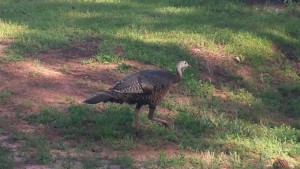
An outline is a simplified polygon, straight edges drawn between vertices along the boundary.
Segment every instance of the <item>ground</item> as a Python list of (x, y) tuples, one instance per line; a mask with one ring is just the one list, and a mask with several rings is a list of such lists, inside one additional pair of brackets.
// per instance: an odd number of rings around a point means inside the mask
[[(22, 1), (11, 1), (5, 0), (0, 2), (0, 60), (0, 168), (159, 168), (273, 168), (272, 165), (287, 162), (290, 168), (299, 168), (300, 164), (300, 124), (299, 109), (300, 93), (299, 30), (299, 5), (293, 4), (288, 6), (278, 1), (240, 1), (202, 1), (198, 0), (180, 1), (117, 1), (113, 0), (79, 1), (40, 1), (36, 0)], [(106, 104), (84, 105), (82, 101), (106, 89), (125, 76), (143, 69), (165, 69), (173, 71), (178, 60), (186, 60), (192, 66), (185, 71), (181, 83), (174, 85), (168, 94), (158, 106), (156, 115), (167, 120), (171, 126), (170, 130), (147, 119), (147, 106), (143, 107), (139, 119), (141, 123), (142, 137), (136, 137), (133, 125), (133, 105)]]

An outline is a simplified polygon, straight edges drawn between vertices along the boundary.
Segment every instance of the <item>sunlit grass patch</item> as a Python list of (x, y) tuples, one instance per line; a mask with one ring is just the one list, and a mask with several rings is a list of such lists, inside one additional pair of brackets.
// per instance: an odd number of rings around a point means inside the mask
[(104, 63), (109, 63), (120, 62), (121, 60), (120, 58), (114, 55), (111, 55), (101, 54), (96, 56), (95, 55), (95, 59), (97, 62)]
[(0, 19), (0, 39), (10, 38), (14, 38), (18, 36), (23, 33), (27, 32), (28, 31), (28, 27), (27, 25), (19, 24), (13, 22)]
[(118, 71), (122, 73), (127, 73), (129, 68), (132, 66), (124, 63), (121, 64), (119, 64), (117, 68), (117, 72)]
[(0, 57), (0, 62), (7, 61), (9, 61), (14, 62), (23, 60), (24, 58), (21, 54), (10, 48), (6, 48), (5, 50), (4, 48), (4, 53), (3, 57)]
[(252, 105), (261, 104), (261, 100), (253, 95), (253, 94), (249, 92), (242, 88), (234, 92), (230, 92), (229, 90), (228, 94), (229, 98), (230, 98), (240, 103), (245, 104)]

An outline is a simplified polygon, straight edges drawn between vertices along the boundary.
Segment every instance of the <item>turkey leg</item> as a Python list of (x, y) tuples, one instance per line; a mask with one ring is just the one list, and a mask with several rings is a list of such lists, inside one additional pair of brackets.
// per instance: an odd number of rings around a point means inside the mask
[(154, 116), (154, 112), (156, 107), (154, 106), (149, 106), (149, 110), (148, 119), (150, 119), (150, 120), (158, 122), (162, 124), (167, 128), (170, 128), (168, 122), (166, 120), (158, 118), (152, 117)]
[(135, 123), (136, 134), (140, 133), (139, 132), (139, 128), (138, 115), (140, 111), (141, 105), (136, 105), (136, 107), (134, 111), (134, 119), (135, 117), (134, 121)]

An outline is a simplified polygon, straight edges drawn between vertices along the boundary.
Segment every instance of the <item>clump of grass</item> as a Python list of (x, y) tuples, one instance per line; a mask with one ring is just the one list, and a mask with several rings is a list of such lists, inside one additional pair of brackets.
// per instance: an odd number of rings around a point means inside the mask
[(64, 113), (56, 108), (55, 107), (46, 106), (42, 107), (39, 114), (37, 115), (30, 115), (25, 119), (31, 123), (42, 124), (49, 124), (54, 127), (58, 127), (62, 124), (59, 123), (63, 122), (59, 120), (62, 120), (64, 117)]
[(13, 93), (13, 91), (8, 89), (6, 90), (4, 90), (0, 91), (0, 102), (6, 102)]
[(121, 154), (123, 155), (120, 155), (112, 160), (112, 163), (115, 164), (120, 165), (122, 169), (123, 168), (133, 169), (135, 168), (134, 163), (134, 159), (130, 156), (125, 154)]
[(4, 52), (5, 55), (2, 57), (0, 57), (0, 62), (7, 61), (13, 62), (20, 61), (24, 59), (22, 55), (18, 53), (16, 53), (18, 52), (12, 49), (5, 49)]
[(11, 155), (11, 151), (7, 148), (2, 146), (0, 146), (0, 168), (6, 169), (10, 169), (13, 168), (13, 160)]
[(131, 124), (133, 120), (132, 112), (127, 107), (110, 105), (105, 108), (102, 113), (97, 111), (91, 107), (83, 105), (72, 105), (67, 112), (63, 112), (55, 108), (51, 107), (46, 107), (41, 110), (39, 114), (35, 115), (31, 115), (26, 118), (29, 122), (34, 123), (38, 123), (47, 124), (54, 129), (63, 129), (67, 137), (74, 138), (82, 137), (93, 138), (121, 138), (125, 137), (129, 134), (133, 134), (133, 128)]
[(29, 72), (28, 74), (28, 78), (29, 77), (33, 78), (38, 76), (41, 75), (37, 72)]
[(132, 66), (124, 63), (123, 63), (119, 65), (118, 64), (117, 71), (118, 71), (122, 73), (127, 73), (129, 68)]
[(121, 61), (121, 60), (118, 56), (114, 55), (104, 54), (100, 54), (96, 56), (95, 55), (95, 59), (97, 62), (104, 63), (116, 63)]
[(261, 104), (262, 100), (256, 97), (250, 92), (245, 90), (246, 89), (241, 88), (236, 91), (232, 92), (228, 92), (229, 97), (237, 102), (244, 104), (253, 105)]
[(81, 159), (82, 165), (83, 163), (84, 168), (94, 169), (98, 168), (102, 166), (102, 161), (98, 159), (100, 158), (100, 157), (96, 155), (94, 156), (88, 157), (84, 157)]
[(41, 66), (40, 60), (39, 59), (35, 59), (32, 64), (33, 66), (37, 68)]
[(281, 100), (281, 109), (287, 114), (292, 116), (299, 115), (300, 113), (300, 94), (299, 96), (300, 90), (300, 83), (295, 83), (293, 84), (285, 84), (280, 86), (279, 89), (280, 93), (282, 96), (280, 102)]
[(214, 92), (214, 88), (215, 89), (213, 85), (205, 82), (203, 83), (200, 82), (193, 79), (192, 79), (188, 81), (187, 80), (186, 84), (190, 94), (196, 96), (194, 95), (199, 96), (202, 98), (211, 98)]
[(122, 138), (116, 140), (116, 139), (111, 137), (107, 137), (102, 139), (102, 143), (100, 144), (105, 145), (110, 145), (110, 147), (114, 150), (130, 150), (136, 148), (136, 144), (135, 140), (134, 140), (132, 135), (127, 135)]
[(213, 126), (213, 124), (209, 116), (205, 115), (200, 112), (195, 112), (180, 110), (176, 118), (176, 123), (180, 125), (183, 128), (187, 130), (191, 133), (196, 134), (200, 134), (205, 132), (205, 131)]
[(86, 65), (91, 64), (96, 60), (94, 58), (90, 58), (88, 59), (82, 60), (82, 64)]
[(26, 148), (29, 149), (31, 149), (30, 148), (34, 150), (32, 154), (31, 155), (30, 160), (31, 160), (39, 164), (49, 164), (53, 161), (52, 157), (50, 153), (50, 149), (48, 140), (44, 137), (41, 136), (32, 138), (26, 140)]
[(64, 100), (64, 101), (61, 102), (65, 102), (69, 104), (75, 104), (76, 102), (77, 101), (73, 98), (69, 96), (66, 96)]
[(31, 107), (34, 103), (34, 101), (32, 100), (25, 100), (23, 101), (19, 104), (23, 107), (27, 108)]
[(68, 65), (64, 64), (60, 67), (60, 71), (63, 73), (67, 73), (70, 72), (70, 67)]
[(267, 106), (268, 106), (270, 110), (274, 111), (278, 111), (280, 109), (281, 105), (282, 95), (277, 91), (270, 89), (272, 90), (268, 90), (260, 93), (259, 96), (260, 97), (262, 98), (262, 102)]

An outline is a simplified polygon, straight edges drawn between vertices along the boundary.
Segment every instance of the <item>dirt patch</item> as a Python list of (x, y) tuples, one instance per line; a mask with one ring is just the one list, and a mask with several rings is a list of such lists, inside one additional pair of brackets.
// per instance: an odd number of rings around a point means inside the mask
[(200, 70), (199, 77), (200, 81), (207, 81), (214, 84), (217, 88), (225, 84), (229, 84), (229, 86), (233, 86), (240, 85), (243, 80), (251, 80), (249, 81), (256, 80), (252, 76), (254, 70), (250, 67), (245, 65), (241, 65), (234, 60), (234, 57), (228, 54), (224, 50), (224, 46), (220, 45), (216, 51), (211, 51), (207, 49), (198, 47), (199, 46), (193, 46), (190, 50), (191, 55), (199, 60)]
[(124, 55), (124, 51), (125, 53), (122, 43), (120, 43), (116, 45), (118, 46), (113, 50), (113, 54), (114, 54), (119, 57), (123, 57)]
[(108, 64), (104, 65), (100, 64), (88, 65), (83, 65), (82, 60), (93, 56), (97, 50), (99, 40), (95, 39), (85, 41), (76, 43), (70, 47), (61, 49), (50, 50), (42, 53), (34, 57), (35, 59), (30, 58), (19, 62), (5, 62), (0, 64), (0, 79), (1, 83), (0, 90), (11, 90), (13, 94), (12, 94), (7, 102), (1, 103), (0, 111), (3, 114), (11, 114), (6, 110), (26, 112), (34, 112), (38, 110), (40, 106), (46, 105), (57, 106), (67, 105), (66, 98), (71, 98), (74, 102), (79, 102), (83, 100), (100, 89), (101, 84), (105, 88), (109, 85), (113, 84), (121, 75), (111, 70), (117, 66), (116, 64)]
[(66, 62), (71, 61), (77, 60), (82, 61), (82, 59), (86, 58), (90, 58), (97, 54), (98, 47), (100, 42), (100, 38), (87, 38), (87, 39), (80, 41), (76, 42), (70, 46), (56, 49), (49, 50), (38, 55), (34, 57), (36, 57), (42, 60), (44, 59), (49, 64), (53, 63), (52, 61)]
[(13, 39), (3, 39), (1, 40), (0, 41), (0, 58), (4, 56), (5, 54), (5, 49), (8, 48), (13, 41)]
[(153, 147), (146, 145), (139, 145), (139, 147), (135, 150), (127, 151), (126, 153), (130, 154), (135, 160), (141, 162), (147, 159), (148, 158), (154, 158), (159, 156), (160, 152), (163, 152), (171, 156), (178, 154), (180, 150), (179, 151), (178, 145), (173, 142), (170, 142), (169, 140), (169, 142), (162, 146), (157, 147)]

